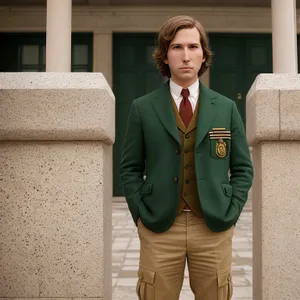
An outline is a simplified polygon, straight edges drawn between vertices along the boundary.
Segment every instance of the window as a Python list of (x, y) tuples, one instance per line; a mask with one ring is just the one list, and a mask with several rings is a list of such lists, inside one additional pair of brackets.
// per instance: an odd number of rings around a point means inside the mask
[(72, 65), (73, 71), (82, 72), (86, 72), (88, 68), (88, 46), (86, 45), (74, 45), (73, 48), (73, 61)]
[(93, 48), (93, 34), (91, 33), (77, 33), (72, 35), (72, 72), (92, 72), (92, 68)]
[(40, 45), (36, 44), (38, 45), (21, 45), (19, 46), (20, 56), (20, 71), (25, 72), (40, 72), (45, 71), (45, 47), (44, 45)]
[[(0, 38), (1, 42), (0, 47), (0, 72), (44, 72), (46, 67), (46, 33), (0, 33)], [(93, 33), (72, 33), (72, 50), (71, 54), (72, 58), (72, 64), (71, 68), (72, 72), (92, 72), (93, 50)]]

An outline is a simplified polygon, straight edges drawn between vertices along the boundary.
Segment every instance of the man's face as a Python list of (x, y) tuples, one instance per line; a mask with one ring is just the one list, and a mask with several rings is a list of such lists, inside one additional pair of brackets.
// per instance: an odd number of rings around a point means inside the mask
[(195, 27), (191, 29), (182, 29), (177, 32), (174, 38), (171, 42), (168, 49), (167, 58), (164, 62), (169, 65), (171, 73), (171, 78), (174, 82), (183, 87), (186, 88), (195, 82), (198, 78), (198, 73), (205, 59), (203, 56), (203, 50), (200, 41), (200, 35), (198, 30)]

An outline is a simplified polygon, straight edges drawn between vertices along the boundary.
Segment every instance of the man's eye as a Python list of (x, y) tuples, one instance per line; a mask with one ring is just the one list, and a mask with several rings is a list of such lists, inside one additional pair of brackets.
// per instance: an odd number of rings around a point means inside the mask
[(196, 45), (192, 45), (191, 48), (198, 48), (198, 46)]
[(181, 47), (177, 45), (178, 46), (174, 46), (173, 49), (179, 49)]

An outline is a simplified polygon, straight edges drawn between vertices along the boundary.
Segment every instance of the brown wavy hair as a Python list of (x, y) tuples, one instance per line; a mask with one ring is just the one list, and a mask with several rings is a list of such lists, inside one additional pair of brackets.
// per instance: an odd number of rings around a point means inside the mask
[(210, 67), (212, 59), (212, 53), (209, 46), (209, 42), (207, 34), (204, 28), (199, 21), (196, 20), (189, 16), (176, 16), (164, 23), (159, 32), (157, 41), (157, 45), (153, 53), (153, 57), (156, 63), (157, 67), (162, 75), (170, 78), (171, 76), (169, 65), (164, 62), (167, 58), (168, 49), (171, 42), (174, 38), (177, 32), (182, 29), (191, 29), (196, 27), (200, 35), (200, 41), (203, 51), (203, 57), (205, 58), (205, 62), (202, 64), (201, 68), (198, 73), (198, 78)]

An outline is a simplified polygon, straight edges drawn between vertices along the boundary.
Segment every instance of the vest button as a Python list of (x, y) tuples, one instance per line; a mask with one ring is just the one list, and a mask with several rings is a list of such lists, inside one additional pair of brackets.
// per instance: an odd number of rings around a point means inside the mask
[(184, 153), (186, 154), (190, 151), (187, 150), (185, 150)]
[(189, 184), (189, 180), (185, 180), (185, 183), (188, 184)]
[(188, 169), (188, 165), (185, 165), (184, 168), (187, 169)]
[(187, 140), (189, 138), (189, 134), (186, 134), (185, 137)]
[(178, 181), (178, 177), (174, 177), (174, 182), (177, 183)]
[(179, 155), (180, 153), (180, 149), (176, 149), (176, 154)]

